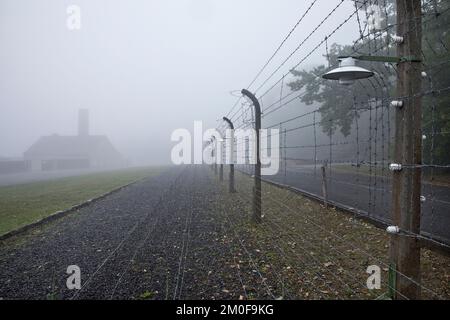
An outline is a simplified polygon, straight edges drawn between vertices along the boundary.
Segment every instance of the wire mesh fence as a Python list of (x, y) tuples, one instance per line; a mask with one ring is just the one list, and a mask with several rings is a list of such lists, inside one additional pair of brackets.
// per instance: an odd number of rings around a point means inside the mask
[[(407, 7), (410, 3), (400, 1), (378, 0), (354, 1), (354, 11), (344, 13), (340, 11), (343, 1), (338, 1), (324, 17), (287, 57), (279, 65), (272, 65), (273, 58), (303, 19), (303, 15), (250, 84), (262, 107), (262, 129), (278, 129), (279, 154), (276, 158), (279, 164), (278, 174), (263, 177), (264, 180), (288, 187), (382, 225), (393, 224), (393, 182), (395, 173), (391, 171), (389, 165), (395, 162), (395, 150), (398, 137), (397, 101), (413, 105), (420, 99), (422, 114), (413, 114), (412, 118), (421, 122), (420, 128), (414, 127), (408, 129), (422, 138), (411, 147), (419, 146), (423, 155), (421, 161), (402, 164), (403, 170), (420, 169), (421, 184), (420, 232), (408, 231), (403, 236), (426, 241), (448, 250), (450, 246), (450, 159), (449, 146), (450, 78), (446, 71), (450, 71), (450, 35), (448, 31), (450, 20), (450, 1), (422, 1), (419, 15), (408, 16), (405, 20), (397, 19), (398, 6)], [(402, 78), (401, 62), (360, 61), (358, 65), (374, 72), (373, 77), (356, 81), (350, 87), (321, 78), (325, 72), (338, 65), (340, 57), (360, 55), (383, 58), (398, 55), (397, 48), (403, 42), (406, 52), (413, 52), (407, 39), (420, 36), (420, 63), (407, 63), (420, 72), (421, 89), (399, 95)], [(306, 239), (299, 239), (310, 246), (314, 237), (308, 240), (308, 231), (319, 229), (322, 239), (333, 239), (325, 247), (329, 252), (324, 255), (351, 259), (346, 253), (354, 244), (312, 218), (299, 215), (304, 220), (295, 236), (304, 235)], [(272, 230), (277, 229), (286, 212), (295, 211), (295, 206), (286, 205), (287, 201), (262, 190), (264, 225)], [(236, 128), (252, 128), (256, 122), (252, 103), (240, 96), (227, 115)], [(333, 38), (345, 24), (353, 24), (358, 31), (358, 37), (350, 44), (333, 43)], [(397, 269), (397, 275), (418, 286), (432, 298), (440, 298), (440, 295)], [(374, 257), (357, 244), (354, 249), (389, 268), (386, 251)], [(249, 202), (254, 189), (236, 182), (242, 202)], [(304, 67), (308, 59), (317, 55), (324, 56), (324, 64), (313, 67)], [(330, 24), (330, 17), (346, 17), (335, 27), (323, 32), (323, 26)], [(238, 170), (253, 175), (254, 164), (236, 166)], [(351, 273), (345, 283), (356, 294)], [(319, 265), (327, 262), (314, 261), (316, 257), (305, 258), (308, 262)], [(312, 10), (317, 1), (312, 1), (305, 14)], [(395, 291), (395, 284), (391, 281), (386, 285)], [(225, 123), (217, 128), (222, 131), (227, 128)], [(314, 39), (323, 39), (311, 44)]]

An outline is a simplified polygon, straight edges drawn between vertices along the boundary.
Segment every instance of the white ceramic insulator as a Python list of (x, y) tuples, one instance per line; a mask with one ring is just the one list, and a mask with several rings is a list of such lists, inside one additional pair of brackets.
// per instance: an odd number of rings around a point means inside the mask
[(394, 107), (400, 108), (403, 107), (403, 101), (401, 100), (393, 100), (395, 101), (391, 101), (391, 106)]
[(400, 230), (398, 226), (388, 226), (386, 229), (387, 232), (391, 234), (398, 234)]
[(389, 166), (389, 170), (392, 171), (400, 171), (402, 170), (402, 166), (401, 164), (391, 163)]
[(396, 44), (400, 44), (403, 43), (404, 39), (402, 36), (392, 35), (391, 34), (391, 38)]

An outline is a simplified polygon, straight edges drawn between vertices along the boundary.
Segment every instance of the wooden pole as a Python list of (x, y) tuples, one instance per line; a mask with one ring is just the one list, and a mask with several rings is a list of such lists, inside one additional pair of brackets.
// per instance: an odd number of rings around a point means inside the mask
[[(397, 97), (407, 97), (403, 100), (403, 106), (396, 109), (394, 162), (403, 166), (402, 170), (393, 172), (392, 195), (392, 216), (393, 224), (399, 227), (401, 231), (416, 234), (420, 234), (420, 218), (421, 206), (420, 202), (421, 186), (422, 140), (421, 125), (421, 64), (417, 62), (400, 62), (398, 68)], [(417, 238), (401, 234), (391, 235), (390, 259), (391, 275), (395, 277), (395, 288), (392, 292), (394, 299), (420, 299), (420, 293), (420, 262), (420, 246)], [(413, 56), (417, 58), (421, 57), (421, 40), (422, 36), (421, 21), (421, 0), (397, 0), (397, 34), (404, 37), (404, 41), (398, 45), (398, 57)]]

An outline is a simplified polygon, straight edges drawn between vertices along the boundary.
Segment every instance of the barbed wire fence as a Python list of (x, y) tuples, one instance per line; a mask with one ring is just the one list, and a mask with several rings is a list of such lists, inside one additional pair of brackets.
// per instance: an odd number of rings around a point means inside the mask
[[(308, 268), (317, 274), (318, 286), (312, 285), (318, 298), (328, 297), (336, 291), (331, 284), (340, 282), (351, 297), (361, 297), (367, 288), (365, 283), (345, 269), (346, 259), (354, 259), (347, 252), (356, 253), (383, 267), (388, 275), (383, 283), (389, 290), (389, 297), (404, 299), (416, 298), (420, 295), (435, 299), (443, 297), (432, 288), (425, 285), (412, 267), (398, 266), (393, 249), (402, 250), (402, 245), (418, 245), (420, 273), (420, 246), (424, 245), (450, 250), (449, 181), (450, 157), (447, 150), (450, 145), (450, 81), (444, 70), (449, 70), (450, 58), (450, 2), (436, 0), (410, 1), (375, 0), (353, 1), (354, 9), (348, 14), (343, 12), (344, 0), (339, 0), (323, 18), (278, 65), (271, 65), (281, 48), (290, 41), (298, 27), (317, 4), (317, 0), (311, 3), (247, 87), (257, 96), (262, 108), (262, 128), (280, 130), (268, 136), (277, 135), (280, 147), (278, 157), (270, 157), (280, 165), (277, 175), (264, 176), (263, 180), (301, 193), (329, 205), (339, 208), (384, 227), (401, 223), (395, 213), (401, 193), (395, 186), (411, 191), (416, 188), (420, 194), (419, 220), (407, 221), (420, 224), (406, 229), (402, 224), (390, 241), (390, 259), (381, 252), (373, 253), (359, 243), (355, 243), (323, 224), (316, 215), (306, 215), (295, 208), (294, 199), (278, 199), (270, 190), (262, 190), (262, 227), (280, 236), (271, 243), (284, 260), (292, 261), (292, 257), (297, 257), (298, 268)], [(364, 55), (374, 57), (413, 56), (412, 41), (419, 40), (419, 63), (408, 61), (393, 62), (361, 61), (359, 65), (375, 72), (373, 77), (357, 81), (351, 86), (342, 86), (336, 82), (323, 79), (321, 75), (338, 64), (338, 56)], [(233, 122), (235, 130), (254, 128), (256, 114), (250, 101), (240, 95), (226, 116)], [(399, 135), (406, 135), (400, 128), (399, 101), (403, 104), (402, 115), (410, 110), (423, 111), (406, 115), (419, 126), (408, 128), (410, 134), (421, 139), (411, 139), (412, 143), (399, 151)], [(242, 204), (249, 204), (255, 191), (248, 179), (236, 178), (236, 196)], [(334, 37), (344, 26), (351, 23), (358, 29), (358, 36), (351, 44), (339, 45), (332, 43)], [(284, 229), (282, 223), (287, 211), (301, 221), (301, 231), (294, 235)], [(235, 160), (239, 142), (245, 144), (247, 163), (236, 168), (245, 174), (254, 175), (254, 166), (249, 160), (250, 149), (247, 143), (233, 140)], [(404, 64), (411, 73), (419, 72), (421, 85), (415, 91), (405, 85)], [(341, 263), (343, 270), (338, 277), (322, 266), (332, 259)], [(313, 56), (324, 56), (324, 65), (308, 69), (303, 65)], [(346, 17), (335, 26), (324, 33), (324, 26), (338, 16)], [(424, 157), (408, 157), (403, 153), (406, 148), (422, 152)], [(296, 242), (297, 247), (284, 247), (279, 241)], [(398, 19), (398, 10), (409, 10), (410, 14)], [(225, 122), (217, 128), (222, 134), (227, 127)], [(418, 159), (412, 162), (398, 161), (399, 152), (402, 159)], [(401, 164), (401, 171), (395, 171), (393, 164)], [(356, 227), (360, 224), (357, 219), (349, 219)], [(310, 253), (318, 251), (324, 253), (318, 256)], [(260, 152), (268, 152), (271, 148), (265, 147)], [(417, 199), (409, 199), (413, 206)], [(268, 71), (268, 76), (257, 82)], [(292, 66), (284, 72), (289, 62)], [(414, 176), (419, 176), (420, 181), (414, 180)], [(419, 4), (419, 12), (413, 3)]]

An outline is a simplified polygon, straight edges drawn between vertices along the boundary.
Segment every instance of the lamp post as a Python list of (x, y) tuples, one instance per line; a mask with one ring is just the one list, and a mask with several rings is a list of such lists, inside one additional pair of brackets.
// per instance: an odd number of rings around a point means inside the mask
[[(215, 139), (216, 143), (215, 147), (216, 151), (216, 160), (215, 158), (216, 173), (217, 175), (217, 162), (221, 161), (220, 162), (219, 171), (219, 180), (222, 181), (223, 181), (223, 143), (222, 145), (223, 140), (222, 138), (219, 140), (217, 140), (217, 138), (213, 136)], [(217, 155), (218, 154), (217, 152), (218, 148), (217, 143), (218, 141), (221, 142), (220, 145), (221, 151), (219, 155), (220, 155), (220, 159)]]
[[(395, 225), (408, 233), (420, 234), (421, 202), (420, 204), (421, 188), (422, 138), (422, 131), (421, 108), (422, 98), (419, 94), (422, 89), (421, 65), (418, 59), (404, 63), (399, 63), (398, 70), (397, 96), (401, 97), (407, 96), (396, 108), (394, 161), (398, 164), (417, 164), (412, 168), (407, 168), (403, 170), (393, 172), (392, 209), (392, 218)], [(418, 238), (401, 235), (393, 235), (391, 239), (393, 246), (391, 253), (391, 268), (395, 277), (396, 290), (393, 294), (394, 298), (401, 299), (420, 299), (420, 293), (420, 266), (420, 244)], [(399, 44), (397, 50), (400, 55), (404, 54), (421, 55), (422, 42), (422, 9), (420, 0), (413, 0), (407, 1), (397, 0), (397, 33), (404, 35), (404, 41)], [(406, 275), (409, 279), (402, 275)], [(414, 280), (414, 284), (410, 279)]]
[(214, 159), (214, 168), (215, 174), (216, 176), (218, 172), (217, 165), (217, 140), (215, 136), (213, 134), (212, 138), (213, 144), (213, 148), (212, 152)]
[(222, 151), (220, 155), (221, 157), (220, 161), (219, 174), (219, 179), (222, 183), (223, 179), (223, 175), (224, 171), (223, 164), (223, 148), (221, 143), (220, 147), (221, 146)]
[(234, 182), (234, 126), (232, 122), (229, 118), (223, 116), (223, 120), (228, 123), (230, 130), (231, 128), (230, 143), (230, 151), (231, 155), (230, 160), (229, 184), (229, 192), (232, 193), (236, 192)]
[(254, 106), (255, 110), (255, 120), (256, 142), (256, 162), (254, 170), (254, 187), (253, 194), (254, 192), (253, 210), (253, 214), (255, 222), (261, 222), (261, 172), (260, 149), (260, 140), (261, 118), (261, 110), (259, 102), (257, 98), (249, 91), (245, 89), (242, 89), (241, 93), (249, 98), (252, 102)]
[[(215, 158), (214, 157), (213, 139), (211, 138), (209, 142), (209, 145), (211, 149), (211, 159)], [(215, 165), (211, 164), (211, 170), (214, 170), (214, 166)]]
[[(400, 57), (370, 56), (341, 57), (340, 62), (340, 67), (325, 74), (323, 78), (333, 80), (338, 80), (343, 84), (351, 84), (354, 80), (371, 77), (375, 73), (355, 66), (354, 60), (398, 63), (397, 96), (408, 98), (391, 102), (391, 106), (396, 107), (395, 118), (395, 132), (394, 163), (390, 164), (390, 168), (393, 172), (392, 177), (392, 199), (391, 216), (393, 225), (388, 230), (393, 230), (390, 243), (390, 261), (389, 280), (391, 288), (391, 297), (398, 299), (420, 299), (420, 250), (420, 244), (418, 239), (404, 234), (420, 234), (420, 226), (421, 206), (420, 202), (421, 190), (422, 137), (421, 128), (421, 96), (416, 93), (421, 93), (421, 60), (417, 58), (421, 55), (421, 36), (422, 12), (420, 0), (397, 0), (397, 32), (405, 37), (398, 44), (397, 50)], [(402, 164), (415, 164), (410, 168), (403, 168)]]

